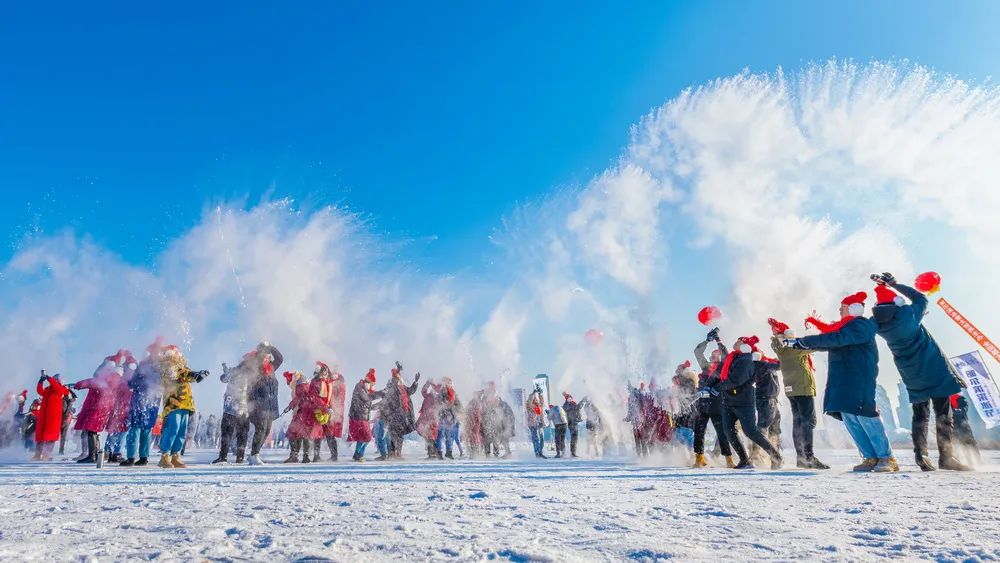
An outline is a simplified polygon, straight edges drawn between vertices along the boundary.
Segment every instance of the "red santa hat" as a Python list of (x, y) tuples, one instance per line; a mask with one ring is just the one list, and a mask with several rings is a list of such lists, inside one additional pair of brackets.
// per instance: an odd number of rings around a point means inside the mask
[(747, 353), (757, 352), (756, 344), (760, 341), (758, 337), (753, 335), (751, 336), (745, 336), (738, 338), (738, 343), (744, 345), (749, 348), (750, 352), (742, 351), (740, 352)]
[(844, 298), (841, 302), (842, 305), (848, 305), (848, 314), (855, 317), (863, 315), (864, 311), (864, 304), (867, 298), (866, 292), (861, 291)]
[(563, 392), (562, 394), (565, 400), (569, 401), (574, 399), (573, 398), (572, 395), (568, 392)]
[(692, 365), (690, 360), (686, 360), (685, 362), (677, 366), (675, 373), (680, 373), (685, 371), (689, 369)]
[(877, 300), (877, 304), (881, 305), (886, 304), (894, 304), (901, 307), (905, 302), (902, 297), (898, 295), (895, 291), (884, 285), (877, 285), (874, 290)]
[(774, 335), (781, 335), (787, 338), (794, 338), (795, 336), (794, 331), (787, 324), (770, 317), (768, 321)]
[(287, 371), (283, 373), (284, 380), (285, 379), (286, 380), (286, 384), (290, 386), (295, 376), (295, 373), (291, 371)]

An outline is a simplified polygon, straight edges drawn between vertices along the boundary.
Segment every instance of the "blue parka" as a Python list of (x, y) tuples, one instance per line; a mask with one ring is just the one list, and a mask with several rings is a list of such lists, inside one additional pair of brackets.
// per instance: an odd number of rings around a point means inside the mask
[(878, 368), (878, 354), (875, 338), (877, 327), (874, 320), (862, 317), (856, 317), (838, 330), (830, 333), (800, 337), (799, 342), (807, 349), (829, 352), (828, 363), (828, 375), (823, 403), (823, 412), (840, 421), (842, 412), (867, 417), (879, 417), (875, 399)]
[(163, 391), (160, 372), (157, 363), (151, 358), (146, 358), (139, 363), (133, 377), (129, 380), (128, 385), (133, 392), (129, 407), (129, 412), (126, 422), (128, 428), (139, 427), (137, 428), (151, 429), (155, 425), (161, 402)]
[(873, 317), (878, 326), (878, 333), (886, 342), (893, 355), (894, 362), (907, 389), (910, 403), (919, 403), (934, 398), (948, 397), (961, 391), (962, 386), (936, 342), (921, 323), (928, 304), (927, 298), (917, 290), (902, 284), (892, 286), (910, 300), (913, 304), (898, 306), (892, 303), (876, 305), (873, 309)]

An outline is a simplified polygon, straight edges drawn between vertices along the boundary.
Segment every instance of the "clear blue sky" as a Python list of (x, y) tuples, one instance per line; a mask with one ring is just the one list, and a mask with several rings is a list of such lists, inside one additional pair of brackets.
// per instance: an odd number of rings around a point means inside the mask
[[(628, 127), (644, 113), (687, 87), (746, 68), (763, 71), (836, 57), (860, 59), (906, 58), (975, 81), (1000, 74), (1000, 3), (839, 2), (836, 9), (809, 2), (657, 2), (351, 3), (198, 3), (157, 6), (130, 4), (7, 5), (0, 25), (0, 187), (4, 196), (0, 220), (9, 234), (0, 251), (6, 260), (26, 233), (72, 227), (134, 262), (149, 263), (167, 241), (189, 228), (206, 206), (224, 198), (288, 196), (310, 205), (341, 203), (370, 216), (379, 233), (418, 240), (418, 258), (431, 268), (445, 271), (474, 267), (489, 247), (487, 237), (513, 203), (538, 197), (561, 185), (582, 183), (608, 166), (627, 142)], [(160, 210), (156, 216), (134, 215), (141, 210)]]

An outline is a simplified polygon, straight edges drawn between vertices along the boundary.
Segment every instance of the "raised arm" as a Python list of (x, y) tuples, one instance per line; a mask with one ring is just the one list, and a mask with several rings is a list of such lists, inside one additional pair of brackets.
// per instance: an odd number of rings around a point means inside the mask
[(897, 282), (892, 287), (900, 292), (900, 293), (911, 301), (915, 316), (917, 321), (921, 321), (926, 311), (929, 302), (926, 296), (917, 290), (909, 286)]
[(837, 331), (816, 335), (805, 336), (798, 339), (805, 348), (811, 350), (829, 350), (854, 345), (863, 344), (873, 339), (875, 335), (874, 323), (865, 320), (864, 322), (852, 321)]

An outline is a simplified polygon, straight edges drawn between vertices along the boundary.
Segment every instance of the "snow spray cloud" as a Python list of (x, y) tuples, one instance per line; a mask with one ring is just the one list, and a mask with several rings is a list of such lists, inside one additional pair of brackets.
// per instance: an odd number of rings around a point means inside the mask
[[(218, 368), (220, 361), (234, 362), (264, 337), (281, 347), (289, 367), (308, 371), (316, 359), (338, 364), (350, 382), (374, 366), (382, 378), (395, 358), (430, 377), (453, 376), (464, 394), (487, 380), (524, 388), (535, 371), (550, 373), (555, 397), (564, 390), (594, 399), (612, 421), (622, 418), (625, 380), (665, 382), (704, 331), (693, 319), (700, 306), (716, 303), (728, 313), (722, 324), (727, 340), (744, 333), (767, 334), (766, 317), (777, 316), (796, 326), (814, 308), (832, 318), (840, 295), (868, 288), (867, 273), (891, 269), (904, 280), (920, 269), (938, 269), (956, 296), (987, 296), (1000, 266), (991, 253), (1000, 240), (1000, 225), (992, 218), (1000, 204), (1000, 162), (993, 156), (1000, 143), (1000, 94), (995, 88), (975, 87), (910, 64), (856, 64), (834, 61), (792, 73), (740, 74), (685, 91), (644, 117), (633, 129), (631, 141), (613, 166), (579, 189), (565, 189), (509, 212), (494, 237), (498, 254), (487, 282), (465, 276), (431, 278), (408, 266), (356, 216), (334, 207), (305, 212), (284, 199), (248, 207), (223, 205), (207, 210), (200, 223), (169, 245), (152, 269), (132, 266), (83, 237), (67, 234), (29, 240), (2, 269), (0, 346), (11, 352), (4, 387), (26, 387), (40, 367), (63, 371), (69, 381), (90, 373), (102, 357), (124, 345), (139, 351), (158, 334), (183, 345), (194, 367)], [(986, 331), (1000, 312), (1000, 300), (976, 300), (975, 316)], [(222, 388), (216, 381), (198, 392), (203, 408), (218, 409)], [(604, 332), (601, 343), (588, 343), (582, 335), (592, 327)], [(949, 336), (933, 327), (947, 347)]]

